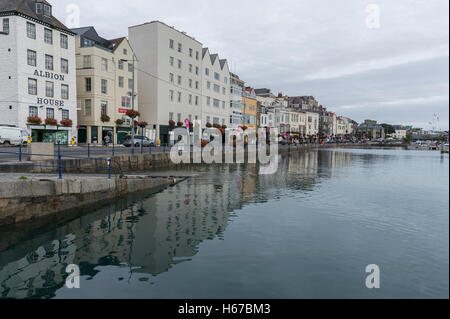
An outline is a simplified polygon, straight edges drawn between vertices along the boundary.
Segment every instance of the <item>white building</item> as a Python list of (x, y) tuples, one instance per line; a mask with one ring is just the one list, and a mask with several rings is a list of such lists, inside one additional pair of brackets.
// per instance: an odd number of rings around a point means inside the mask
[(162, 143), (168, 143), (171, 128), (169, 122), (183, 125), (187, 119), (195, 125), (201, 120), (202, 110), (202, 43), (184, 33), (157, 20), (149, 23), (129, 27), (129, 40), (139, 63), (138, 77), (139, 107), (141, 115), (140, 119), (150, 124), (149, 128), (156, 130), (156, 139), (160, 139)]
[(314, 136), (318, 134), (319, 132), (319, 114), (315, 112), (306, 112), (306, 128), (305, 132), (306, 136), (314, 135)]
[[(76, 135), (77, 117), (75, 54), (75, 38), (73, 33), (52, 15), (52, 6), (45, 0), (9, 0), (0, 2), (0, 68), (1, 72), (0, 83), (0, 124), (12, 125), (22, 128), (26, 128), (32, 135), (34, 141), (42, 141), (66, 144)], [(41, 124), (35, 122), (30, 124), (29, 117), (41, 120)]]
[(231, 86), (230, 87), (230, 104), (231, 108), (230, 113), (231, 111), (230, 118), (230, 123), (229, 127), (235, 129), (243, 125), (244, 105), (242, 101), (243, 93), (245, 89), (245, 82), (239, 78), (237, 74), (230, 73)]
[(202, 83), (203, 97), (201, 109), (202, 109), (202, 127), (205, 128), (207, 123), (212, 124), (216, 124), (229, 127), (230, 123), (231, 108), (230, 107), (230, 73), (227, 61), (219, 58), (218, 54), (210, 54), (209, 49), (205, 47), (202, 52), (202, 67), (203, 71), (202, 78)]

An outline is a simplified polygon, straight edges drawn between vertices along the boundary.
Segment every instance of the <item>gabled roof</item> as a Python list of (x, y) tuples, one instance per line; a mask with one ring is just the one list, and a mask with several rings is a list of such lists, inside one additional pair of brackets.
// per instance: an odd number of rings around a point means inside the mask
[(215, 61), (218, 57), (218, 54), (212, 54), (210, 55), (211, 61), (211, 62), (214, 66)]
[(216, 61), (218, 58), (221, 69), (223, 70), (226, 64), (227, 64), (227, 60), (225, 59), (220, 59), (219, 58), (218, 54), (210, 54), (208, 48), (203, 48), (202, 51), (202, 59), (206, 59), (205, 58), (208, 53), (212, 66)]
[(124, 40), (128, 40), (127, 39), (126, 37), (121, 37), (119, 38), (118, 38), (110, 40), (109, 41), (111, 45), (113, 52), (117, 49)]
[(110, 48), (111, 42), (99, 36), (97, 32), (93, 26), (89, 26), (87, 27), (75, 28), (71, 30), (78, 35), (93, 41), (97, 44), (102, 46), (106, 48)]
[(35, 3), (38, 2), (46, 4), (52, 6), (47, 1), (43, 0), (36, 1), (32, 0), (0, 0), (0, 16), (13, 15), (20, 15), (33, 20), (36, 20), (42, 23), (56, 28), (61, 31), (71, 34), (74, 34), (66, 26), (53, 16), (47, 16), (43, 14), (36, 14), (36, 8)]

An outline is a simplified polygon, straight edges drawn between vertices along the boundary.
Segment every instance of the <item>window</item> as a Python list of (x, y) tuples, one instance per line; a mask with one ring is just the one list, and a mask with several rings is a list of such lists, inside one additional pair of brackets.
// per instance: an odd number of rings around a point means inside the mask
[(50, 18), (51, 14), (51, 7), (48, 5), (45, 4), (43, 5), (44, 9), (44, 15), (49, 16)]
[(178, 102), (182, 103), (181, 102), (182, 94), (181, 92), (178, 92)]
[(195, 96), (195, 105), (198, 105), (199, 97), (197, 96)]
[(46, 81), (46, 97), (54, 97), (54, 83), (49, 81)]
[(180, 76), (178, 76), (178, 82), (177, 80), (178, 85), (181, 85), (182, 81), (182, 77)]
[(35, 24), (28, 22), (27, 23), (27, 37), (31, 39), (36, 39), (36, 28)]
[(223, 95), (226, 95), (226, 89), (224, 86), (222, 89)]
[(128, 79), (128, 87), (129, 89), (133, 89), (133, 79)]
[(178, 63), (178, 68), (181, 69), (182, 67), (182, 62), (179, 58)]
[(107, 94), (107, 80), (103, 79), (101, 81), (101, 93), (103, 94)]
[(175, 91), (171, 90), (169, 92), (169, 97), (170, 101), (172, 101), (173, 103), (174, 97), (174, 92)]
[(69, 110), (65, 109), (63, 109), (62, 112), (62, 120), (69, 119), (70, 117)]
[(123, 70), (123, 60), (119, 59), (118, 64), (118, 68), (121, 70)]
[(169, 120), (172, 121), (173, 121), (173, 112), (169, 112)]
[(87, 116), (91, 116), (92, 110), (92, 101), (90, 99), (86, 99), (88, 100), (85, 100), (85, 111), (84, 115)]
[(130, 106), (131, 98), (127, 96), (122, 96), (122, 105), (121, 103), (122, 107), (124, 107), (129, 108)]
[(5, 34), (9, 34), (9, 18), (5, 18), (4, 20), (3, 18), (3, 31)]
[(174, 64), (174, 57), (170, 56), (172, 57), (169, 57), (169, 62), (170, 66), (172, 66), (173, 68)]
[(36, 66), (36, 52), (31, 50), (28, 50), (27, 53), (27, 61), (28, 65), (32, 66)]
[(37, 79), (33, 79), (29, 78), (28, 81), (28, 93), (31, 95), (37, 95)]
[(107, 101), (101, 101), (101, 116), (107, 116), (108, 114), (107, 105)]
[(196, 89), (199, 89), (199, 83), (200, 82), (196, 81)]
[(222, 101), (222, 108), (225, 109), (225, 101)]
[(128, 54), (126, 53), (128, 53), (126, 48), (123, 49), (123, 54), (126, 55)]
[(39, 14), (43, 14), (43, 12), (42, 3), (36, 3), (36, 13)]
[(63, 99), (67, 99), (65, 100), (69, 99), (69, 86), (64, 84), (62, 84), (61, 87), (61, 98)]
[(225, 124), (225, 119), (222, 119), (222, 126), (226, 125)]
[(209, 123), (210, 123), (210, 116), (207, 116), (206, 118), (206, 122)]
[(62, 58), (61, 61), (61, 72), (65, 74), (68, 74), (68, 60)]
[(189, 87), (192, 88), (193, 80), (191, 79), (189, 79)]
[(169, 48), (172, 49), (174, 48), (174, 40), (170, 39), (169, 42)]
[(54, 119), (54, 109), (52, 108), (47, 108), (46, 111), (46, 118), (50, 119)]
[(199, 60), (199, 53), (200, 52), (196, 51), (196, 60)]
[(214, 84), (214, 91), (216, 92), (220, 92), (220, 86), (216, 84)]
[(172, 84), (174, 81), (174, 74), (172, 73), (169, 74), (169, 79)]
[(214, 77), (216, 80), (220, 80), (220, 76), (219, 73), (215, 72)]
[(189, 96), (188, 101), (191, 106), (192, 104), (192, 96), (190, 93)]
[(178, 122), (181, 122), (181, 113), (178, 113), (177, 116)]
[(209, 97), (207, 97), (207, 105), (210, 105), (211, 103), (211, 98)]
[(44, 42), (48, 44), (53, 44), (53, 35), (52, 30), (45, 28), (44, 29)]
[(217, 99), (214, 99), (213, 102), (214, 107), (220, 107), (219, 103), (221, 102)]
[(118, 78), (118, 84), (120, 88), (123, 88), (124, 86), (124, 77), (120, 76)]
[(61, 48), (66, 49), (68, 49), (68, 36), (64, 34), (61, 34), (60, 37), (60, 44)]
[(205, 75), (208, 76), (209, 76), (209, 68), (205, 68)]
[(38, 116), (38, 107), (34, 106), (29, 106), (29, 116), (31, 117)]
[(213, 119), (213, 124), (219, 124), (219, 118), (215, 117)]
[(45, 55), (45, 68), (48, 70), (53, 70), (53, 56), (49, 55)]
[(83, 67), (86, 68), (91, 68), (91, 56), (84, 56), (83, 59)]
[(178, 43), (178, 52), (181, 53), (182, 53), (182, 44), (180, 43)]
[(211, 87), (211, 82), (209, 81), (207, 81), (207, 89), (210, 89)]
[(101, 61), (101, 67), (102, 71), (108, 71), (108, 60), (106, 58), (102, 58)]
[(227, 84), (228, 82), (228, 78), (226, 77), (224, 77), (224, 83)]
[(91, 78), (85, 78), (85, 91), (87, 92), (91, 92), (92, 88)]
[(133, 72), (133, 64), (132, 63), (128, 63), (128, 72)]
[(193, 71), (193, 65), (191, 64), (189, 64), (189, 72), (192, 73)]
[(199, 68), (197, 65), (196, 68), (195, 74), (198, 75), (199, 73)]

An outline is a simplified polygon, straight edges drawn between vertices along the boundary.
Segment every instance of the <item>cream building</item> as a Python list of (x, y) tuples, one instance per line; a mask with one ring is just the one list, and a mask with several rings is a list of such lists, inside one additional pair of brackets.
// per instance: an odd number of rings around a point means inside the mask
[(231, 112), (230, 101), (230, 73), (227, 61), (219, 58), (218, 54), (210, 54), (208, 47), (202, 50), (202, 67), (203, 71), (202, 78), (202, 85), (203, 97), (201, 109), (202, 111), (202, 127), (205, 128), (207, 123), (230, 127), (230, 121)]
[[(77, 87), (79, 128), (78, 133), (79, 143), (101, 143), (108, 134), (115, 143), (122, 144), (125, 136), (131, 133), (131, 119), (126, 115), (127, 111), (132, 109), (132, 97), (133, 85), (135, 93), (134, 110), (139, 111), (137, 92), (138, 82), (136, 75), (133, 82), (133, 50), (125, 37), (111, 40), (107, 40), (99, 36), (93, 27), (86, 27), (71, 30), (77, 34), (76, 43)], [(137, 69), (137, 62), (135, 62), (134, 68)]]
[(317, 135), (319, 132), (319, 114), (314, 112), (305, 112), (306, 120), (306, 127), (305, 132), (306, 136), (315, 135)]
[(156, 130), (156, 138), (164, 144), (169, 143), (172, 129), (168, 122), (177, 124), (179, 121), (183, 126), (187, 119), (194, 125), (199, 125), (202, 115), (202, 44), (194, 38), (159, 21), (153, 21), (148, 23), (133, 26), (129, 28), (129, 39), (139, 62), (138, 80), (141, 119), (149, 123), (151, 128)]

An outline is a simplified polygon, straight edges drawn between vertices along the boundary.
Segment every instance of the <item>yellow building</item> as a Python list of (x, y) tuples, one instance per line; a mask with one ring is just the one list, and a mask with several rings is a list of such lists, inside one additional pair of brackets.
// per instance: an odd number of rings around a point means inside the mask
[[(116, 143), (121, 144), (125, 136), (131, 133), (131, 119), (126, 115), (127, 111), (132, 109), (132, 102), (131, 93), (134, 85), (135, 98), (134, 105), (134, 110), (138, 110), (137, 87), (137, 71), (133, 83), (133, 66), (132, 62), (134, 53), (128, 41), (125, 37), (111, 40), (107, 40), (99, 36), (93, 27), (85, 27), (71, 30), (77, 34), (76, 44), (77, 87), (78, 109), (78, 143), (101, 143), (107, 135)], [(137, 61), (134, 68), (137, 69)]]
[(258, 113), (257, 106), (257, 98), (254, 89), (248, 87), (243, 91), (242, 101), (244, 105), (243, 114), (243, 125), (247, 126), (249, 128), (253, 128), (256, 133), (257, 127), (257, 111)]

